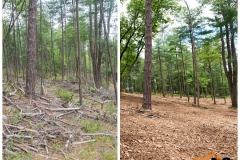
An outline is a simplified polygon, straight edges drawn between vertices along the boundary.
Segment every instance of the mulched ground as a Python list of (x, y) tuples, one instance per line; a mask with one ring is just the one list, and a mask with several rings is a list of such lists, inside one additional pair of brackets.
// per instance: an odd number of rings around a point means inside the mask
[(191, 100), (188, 104), (186, 96), (181, 99), (178, 97), (169, 97), (165, 98), (159, 95), (152, 95), (152, 111), (145, 111), (141, 109), (142, 99), (142, 94), (131, 94), (123, 93), (121, 96), (121, 134), (121, 145), (121, 159), (141, 160), (152, 159), (175, 160), (192, 160), (198, 157), (202, 157), (206, 158), (211, 151), (212, 151), (222, 158), (227, 157), (231, 158), (231, 160), (237, 160), (237, 109), (231, 108), (229, 99), (227, 99), (227, 103), (225, 105), (223, 99), (217, 99), (217, 103), (215, 106), (210, 98), (206, 99), (200, 99), (200, 103), (201, 107), (194, 107)]

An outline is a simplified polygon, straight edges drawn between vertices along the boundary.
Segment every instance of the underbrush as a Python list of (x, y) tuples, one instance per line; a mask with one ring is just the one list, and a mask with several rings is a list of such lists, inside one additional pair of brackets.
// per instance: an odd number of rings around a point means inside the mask
[(58, 96), (63, 100), (65, 101), (70, 100), (72, 96), (72, 92), (71, 92), (64, 90), (63, 90), (59, 88), (58, 87), (55, 91)]
[(85, 120), (80, 120), (80, 124), (83, 126), (84, 130), (88, 133), (95, 133), (100, 130), (102, 129), (102, 123), (98, 121), (98, 122), (93, 121), (95, 120), (87, 119), (83, 119)]

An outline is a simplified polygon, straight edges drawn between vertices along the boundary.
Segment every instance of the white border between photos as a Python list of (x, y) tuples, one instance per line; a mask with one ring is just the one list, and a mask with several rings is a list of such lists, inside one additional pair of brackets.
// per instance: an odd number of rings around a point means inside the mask
[[(0, 1), (0, 7), (1, 5), (0, 11), (1, 15), (0, 18), (1, 16), (0, 25), (0, 38), (1, 36), (0, 41), (0, 43), (2, 47), (0, 47), (1, 48), (0, 51), (0, 59), (1, 57), (0, 64), (0, 85), (1, 83), (0, 88), (0, 95), (1, 99), (0, 101), (1, 107), (0, 106), (1, 110), (0, 108), (1, 112), (0, 110), (0, 116), (1, 128), (0, 126), (1, 130), (0, 128), (1, 134), (0, 133), (1, 144), (0, 155), (2, 155), (3, 155), (2, 152), (3, 154), (2, 149), (2, 141), (3, 143), (2, 134), (2, 126), (3, 128), (2, 123), (2, 52), (3, 48), (2, 43), (2, 32), (3, 34), (2, 29), (2, 1)], [(0, 158), (1, 160), (2, 158), (2, 156)]]
[(118, 81), (117, 79), (118, 89), (117, 99), (118, 103), (117, 101), (118, 112), (117, 127), (118, 128), (117, 131), (118, 132), (117, 135), (118, 135), (117, 142), (118, 149), (117, 153), (117, 157), (119, 157), (116, 159), (120, 160), (120, 0), (117, 0), (118, 6), (118, 32), (117, 36), (118, 34), (118, 45), (117, 49), (118, 47), (117, 60), (117, 65), (118, 63), (117, 68), (118, 66), (117, 71), (117, 77)]

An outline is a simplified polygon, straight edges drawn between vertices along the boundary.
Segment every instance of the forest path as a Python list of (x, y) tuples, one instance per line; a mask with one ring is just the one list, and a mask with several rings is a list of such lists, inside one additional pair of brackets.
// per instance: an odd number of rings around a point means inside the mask
[(152, 95), (152, 111), (145, 111), (141, 109), (142, 99), (142, 94), (133, 94), (123, 93), (121, 96), (121, 125), (120, 130), (121, 140), (121, 159), (133, 159), (137, 160), (146, 159), (182, 160), (192, 160), (197, 157), (202, 157), (206, 158), (208, 154), (212, 151), (214, 152), (222, 158), (227, 157), (231, 158), (231, 160), (237, 160), (237, 109), (230, 108), (230, 100), (228, 99), (225, 105), (223, 99), (217, 99), (217, 103), (215, 106), (210, 98), (206, 99), (204, 98), (200, 99), (200, 108), (192, 106), (192, 100), (188, 104), (186, 96), (181, 99), (178, 97), (169, 97), (165, 98), (159, 95)]

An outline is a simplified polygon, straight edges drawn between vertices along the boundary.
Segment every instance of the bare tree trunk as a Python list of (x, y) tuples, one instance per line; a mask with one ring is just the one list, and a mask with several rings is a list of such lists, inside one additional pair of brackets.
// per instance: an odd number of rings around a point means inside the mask
[[(62, 78), (62, 82), (64, 79), (64, 41), (63, 26), (63, 15), (62, 6), (61, 7), (61, 18), (62, 32), (62, 44), (61, 48), (62, 58), (61, 66)], [(60, 4), (62, 5), (62, 3)]]
[(222, 65), (220, 61), (220, 69), (221, 75), (222, 87), (223, 91), (224, 101), (226, 103), (225, 93), (225, 89), (224, 84), (222, 72)]
[[(87, 68), (86, 55), (87, 55), (85, 51), (85, 50), (84, 50), (83, 55), (84, 60), (83, 58), (84, 66), (84, 76), (87, 80)], [(83, 44), (83, 50), (84, 48), (85, 49), (85, 44)]]
[(65, 21), (67, 21), (66, 6), (66, 0), (64, 0), (64, 7), (65, 19), (64, 17), (65, 23), (65, 42), (66, 56), (66, 71), (67, 81), (69, 81), (69, 67), (68, 52), (68, 45), (67, 30), (67, 22)]
[(214, 101), (214, 105), (215, 103), (216, 105), (215, 94), (214, 81), (212, 71), (211, 63), (209, 60), (208, 64), (209, 62), (209, 68), (211, 83), (212, 97)]
[[(15, 29), (16, 31), (15, 22), (17, 20), (14, 20), (15, 15), (14, 14), (15, 11), (13, 9), (12, 15), (13, 13), (13, 34), (14, 48), (14, 71), (15, 79), (18, 83), (18, 55), (17, 50), (16, 46), (17, 48), (16, 41), (16, 36), (15, 31), (16, 33)], [(15, 1), (13, 0), (12, 3), (12, 8), (14, 8), (14, 3)]]
[(162, 67), (161, 54), (160, 56), (161, 52), (160, 54), (160, 50), (158, 47), (158, 55), (160, 70), (161, 79), (162, 89), (162, 94), (164, 98), (165, 96), (165, 92), (164, 83), (164, 79)]
[(43, 49), (42, 34), (42, 0), (40, 0), (40, 45), (41, 49), (40, 47), (41, 57), (41, 94), (43, 95), (44, 94), (43, 85), (43, 76), (44, 78), (43, 71)]
[(179, 90), (180, 98), (182, 98), (182, 92), (181, 79), (179, 68), (178, 64), (177, 55), (176, 53), (176, 64), (178, 72), (178, 78), (179, 86)]
[[(223, 31), (223, 27), (221, 24), (219, 27), (220, 31), (220, 35), (222, 50), (222, 58), (224, 70), (226, 77), (227, 77), (230, 94), (231, 95), (232, 107), (237, 107), (237, 58), (235, 53), (231, 53), (231, 51), (229, 39), (229, 35), (228, 24), (225, 24), (226, 36), (227, 47), (227, 51), (228, 55), (227, 54), (227, 59), (226, 61), (225, 52), (225, 45)], [(232, 42), (233, 52), (235, 52), (234, 42)], [(215, 18), (218, 23), (220, 22)], [(232, 33), (232, 36), (234, 36), (234, 33)], [(232, 67), (233, 65), (233, 69)]]
[(173, 93), (173, 89), (172, 80), (170, 72), (170, 68), (167, 64), (168, 75), (170, 84), (170, 91), (172, 98), (174, 94)]
[[(78, 61), (77, 48), (76, 33), (76, 23), (75, 25), (76, 19), (74, 13), (74, 11), (77, 12), (75, 11), (77, 10), (72, 9), (73, 24), (73, 29), (75, 34), (73, 35), (74, 41), (74, 49), (75, 63), (76, 68), (75, 73), (76, 81), (78, 81), (78, 72), (79, 74), (78, 68), (78, 64), (79, 62)], [(75, 6), (73, 0), (72, 3), (73, 8), (77, 9), (76, 8)]]
[(52, 59), (53, 69), (55, 80), (56, 82), (56, 76), (57, 76), (55, 64), (55, 57), (54, 53), (55, 55), (53, 48), (53, 42), (54, 44), (53, 39), (53, 18), (51, 18), (51, 23), (50, 21), (51, 27), (51, 49)]
[(17, 28), (18, 26), (18, 34), (19, 48), (19, 63), (18, 61), (19, 65), (19, 74), (21, 70), (20, 69), (21, 67), (22, 71), (22, 79), (26, 79), (25, 78), (24, 74), (25, 76), (24, 69), (26, 67), (23, 66), (22, 51), (22, 47), (21, 34), (20, 27), (19, 29), (20, 23), (18, 18), (17, 22), (18, 24)]
[(78, 71), (79, 86), (79, 101), (81, 106), (82, 104), (82, 96), (81, 81), (81, 65), (80, 61), (81, 63), (81, 59), (80, 55), (81, 57), (80, 48), (80, 32), (79, 21), (79, 17), (78, 12), (79, 14), (78, 9), (78, 0), (76, 0), (76, 11), (77, 27), (77, 32), (78, 48), (78, 60), (79, 64), (78, 68), (79, 72)]
[(146, 0), (145, 20), (145, 27), (146, 25), (145, 34), (145, 55), (144, 74), (144, 85), (143, 102), (143, 108), (151, 110), (152, 109), (151, 104), (151, 78), (152, 58), (152, 0)]
[(26, 96), (30, 98), (30, 99), (34, 99), (35, 97), (35, 89), (36, 71), (35, 65), (36, 53), (36, 21), (37, 13), (36, 15), (37, 9), (37, 0), (32, 0), (30, 1), (29, 2), (29, 14), (28, 33), (28, 51), (27, 66), (26, 85)]
[[(189, 26), (190, 30), (190, 34), (192, 46), (193, 61), (193, 65), (194, 79), (194, 104), (196, 104), (196, 97), (197, 99), (197, 106), (199, 106), (199, 90), (198, 75), (198, 69), (196, 59), (195, 43), (194, 39), (193, 28), (192, 23), (193, 25), (191, 13), (188, 5), (186, 1), (187, 0), (184, 0), (185, 3), (187, 7), (189, 15), (190, 24)], [(196, 93), (196, 89), (197, 91), (197, 96)]]
[(4, 58), (6, 66), (6, 70), (7, 82), (10, 80), (9, 77), (9, 73), (8, 69), (9, 65), (8, 67), (9, 64), (8, 63), (6, 50), (5, 43), (2, 43), (3, 50)]
[(103, 1), (101, 0), (100, 3), (100, 9), (103, 22), (104, 28), (104, 32), (105, 42), (107, 49), (109, 60), (111, 70), (112, 74), (113, 83), (114, 87), (116, 104), (117, 104), (117, 92), (116, 81), (114, 73), (113, 68), (112, 60), (110, 52), (109, 40), (108, 39), (106, 27), (104, 18), (103, 5)]

